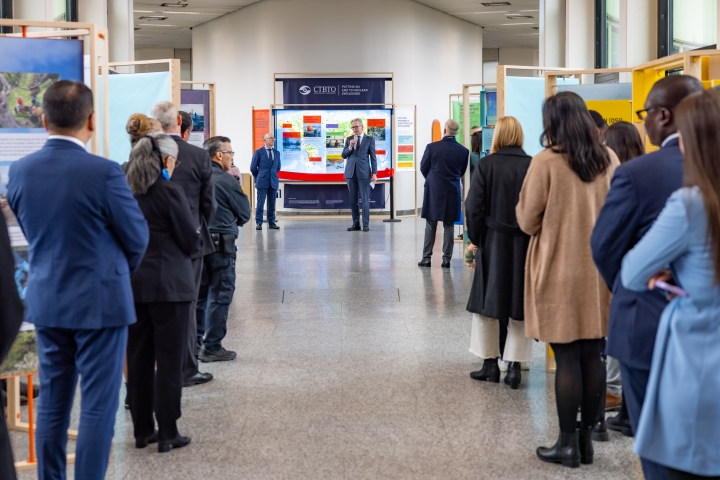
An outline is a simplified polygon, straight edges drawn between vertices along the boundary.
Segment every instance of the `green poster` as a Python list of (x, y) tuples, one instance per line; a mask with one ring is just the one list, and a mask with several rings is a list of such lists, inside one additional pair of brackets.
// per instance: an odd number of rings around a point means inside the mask
[[(462, 115), (463, 101), (452, 101), (452, 118), (458, 122), (460, 126), (459, 134), (456, 137), (458, 141), (462, 143), (463, 123)], [(481, 122), (480, 101), (471, 101), (469, 110), (470, 118), (470, 127), (477, 126), (482, 126)], [(469, 148), (469, 141), (466, 147)]]

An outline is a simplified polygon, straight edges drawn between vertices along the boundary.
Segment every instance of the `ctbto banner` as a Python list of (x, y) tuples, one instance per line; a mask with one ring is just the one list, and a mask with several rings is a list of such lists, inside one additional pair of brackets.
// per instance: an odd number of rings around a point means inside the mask
[(385, 78), (288, 78), (280, 79), (283, 83), (283, 103), (291, 105), (337, 104), (355, 104), (360, 105), (385, 104)]

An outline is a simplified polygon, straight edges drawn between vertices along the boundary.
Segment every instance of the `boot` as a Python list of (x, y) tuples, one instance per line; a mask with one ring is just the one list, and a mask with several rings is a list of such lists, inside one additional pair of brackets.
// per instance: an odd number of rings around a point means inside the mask
[(602, 419), (598, 423), (593, 426), (592, 431), (592, 441), (605, 442), (609, 441), (609, 435), (605, 419), (603, 414)]
[[(592, 443), (595, 436), (595, 429), (598, 425), (594, 427), (581, 427), (579, 430), (579, 440), (578, 440), (580, 455), (580, 461), (582, 464), (589, 465), (593, 463), (594, 451)], [(605, 430), (605, 435), (607, 435), (607, 430)]]
[(485, 359), (481, 370), (470, 373), (471, 378), (481, 381), (486, 381), (495, 383), (499, 383), (500, 379), (500, 372), (498, 364), (498, 358), (493, 358), (489, 359)]
[(509, 386), (513, 389), (518, 389), (519, 385), (521, 381), (521, 366), (520, 362), (511, 362), (508, 367), (507, 373), (504, 379), (504, 383)]
[(576, 468), (580, 467), (579, 435), (578, 431), (571, 433), (561, 432), (558, 440), (553, 447), (539, 447), (536, 452), (539, 459), (546, 462), (553, 463), (559, 463), (567, 467)]

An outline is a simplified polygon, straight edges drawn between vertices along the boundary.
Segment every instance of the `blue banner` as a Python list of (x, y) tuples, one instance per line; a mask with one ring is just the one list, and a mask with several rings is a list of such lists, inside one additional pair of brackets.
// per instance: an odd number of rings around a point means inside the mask
[(291, 78), (289, 79), (277, 79), (283, 82), (283, 103), (292, 105), (335, 104), (355, 104), (360, 105), (385, 104), (385, 78)]
[[(341, 184), (302, 184), (284, 183), (284, 208), (301, 209), (319, 209), (346, 210), (350, 209), (350, 203), (348, 186)], [(385, 208), (385, 187), (384, 183), (377, 183), (374, 189), (370, 188), (370, 209)]]

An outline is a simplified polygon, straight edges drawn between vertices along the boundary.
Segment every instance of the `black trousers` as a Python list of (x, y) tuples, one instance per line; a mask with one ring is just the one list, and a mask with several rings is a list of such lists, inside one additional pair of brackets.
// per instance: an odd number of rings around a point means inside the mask
[[(184, 355), (183, 378), (188, 379), (199, 373), (199, 367), (197, 357), (199, 346), (196, 338), (196, 334), (198, 326), (198, 320), (196, 317), (197, 296), (194, 302), (193, 300), (188, 316), (187, 323), (188, 335), (187, 333), (186, 351)], [(203, 267), (203, 256), (192, 260), (192, 264), (196, 285), (196, 291), (199, 292)]]
[(709, 477), (705, 476), (701, 476), (690, 473), (668, 468), (669, 480), (716, 480), (720, 479), (720, 476), (715, 476)]
[(176, 421), (181, 417), (181, 399), (183, 380), (183, 358), (186, 351), (188, 329), (186, 320), (190, 314), (191, 302), (135, 303), (137, 322), (129, 326), (127, 355), (128, 365), (128, 394), (134, 429), (134, 437), (139, 438), (147, 437), (154, 432), (153, 411), (157, 420), (159, 440), (171, 440), (178, 435)]

